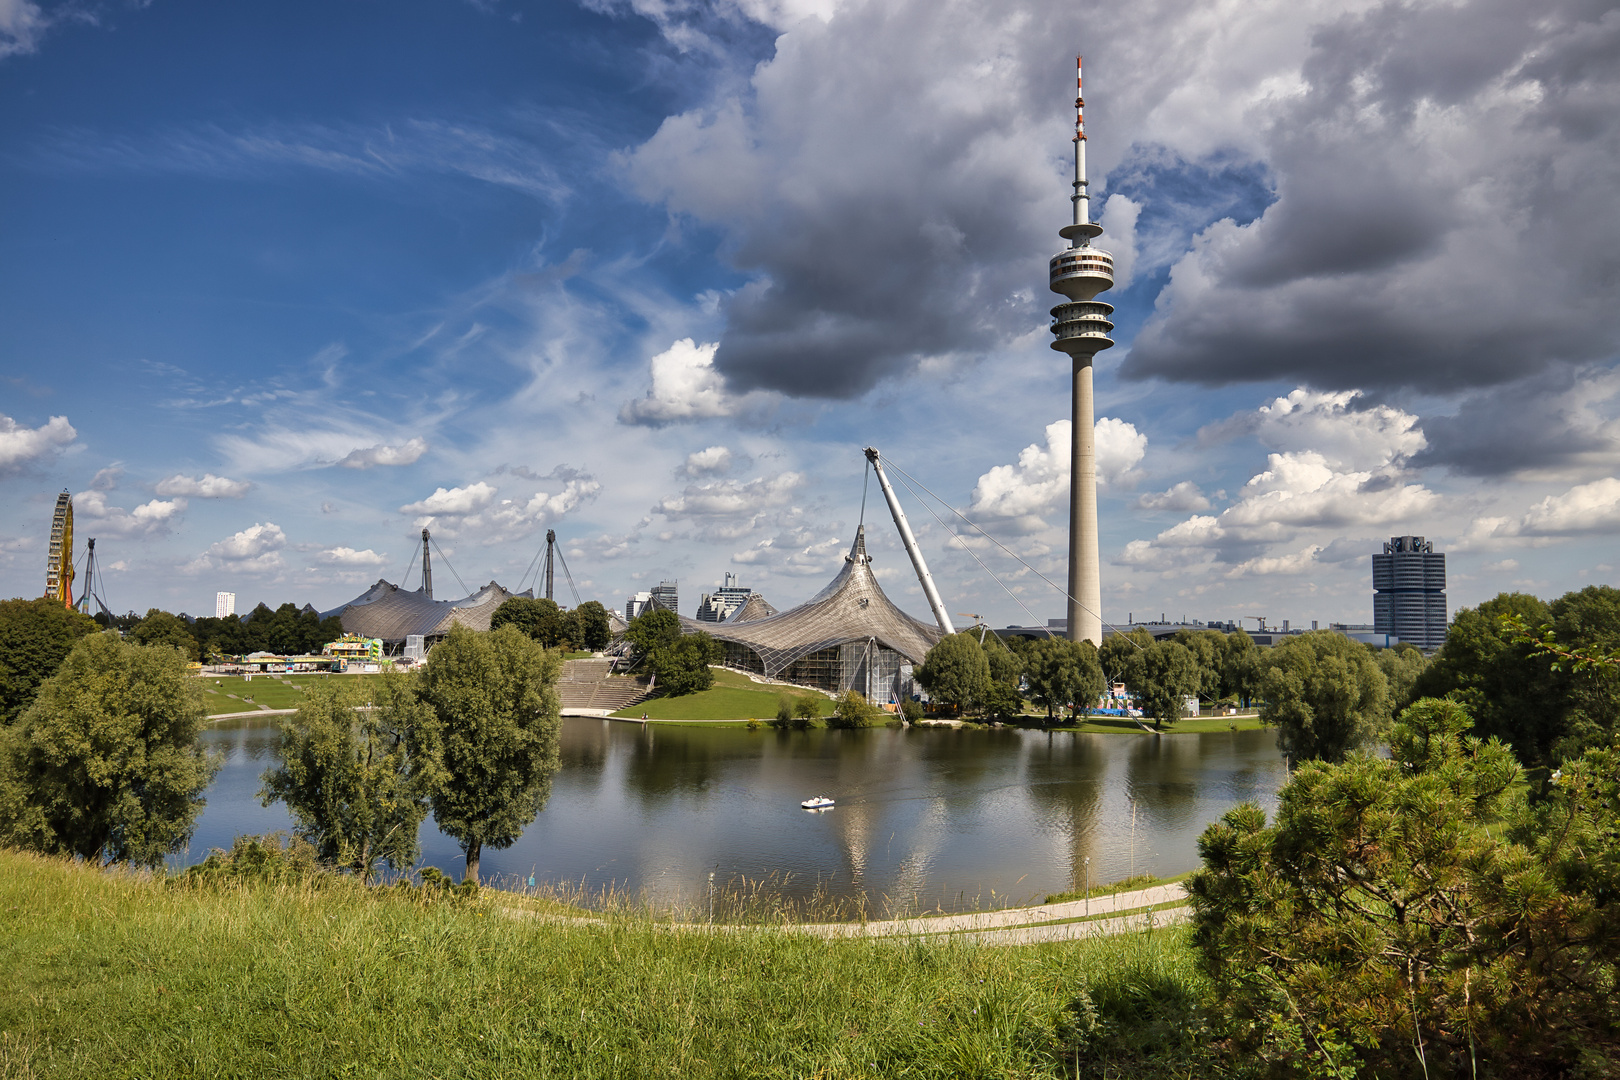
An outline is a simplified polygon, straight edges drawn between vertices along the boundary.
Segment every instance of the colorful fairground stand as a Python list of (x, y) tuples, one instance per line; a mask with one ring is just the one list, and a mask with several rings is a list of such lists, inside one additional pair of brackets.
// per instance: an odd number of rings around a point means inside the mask
[(333, 657), (335, 661), (334, 670), (344, 672), (351, 670), (378, 671), (383, 657), (383, 641), (379, 638), (366, 638), (358, 635), (346, 634), (342, 638), (324, 645), (322, 655)]

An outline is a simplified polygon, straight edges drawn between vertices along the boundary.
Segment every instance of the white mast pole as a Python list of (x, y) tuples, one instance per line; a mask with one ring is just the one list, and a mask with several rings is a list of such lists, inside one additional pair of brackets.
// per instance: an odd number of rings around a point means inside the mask
[(910, 558), (922, 588), (938, 624), (947, 635), (956, 632), (926, 565), (925, 561), (902, 509), (881, 465), (879, 452), (876, 448), (866, 447), (865, 454), (875, 471), (901, 537), (902, 542)]

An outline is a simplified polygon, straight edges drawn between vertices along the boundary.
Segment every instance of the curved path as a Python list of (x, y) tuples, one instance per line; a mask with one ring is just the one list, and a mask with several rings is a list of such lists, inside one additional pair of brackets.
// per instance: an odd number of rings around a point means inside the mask
[[(871, 937), (955, 937), (987, 945), (1006, 946), (1035, 944), (1109, 936), (1186, 922), (1190, 915), (1182, 885), (1175, 883), (1090, 899), (1089, 915), (1086, 900), (969, 914), (856, 923), (780, 924), (747, 925), (698, 923), (662, 924), (668, 930), (733, 933), (753, 930), (809, 934), (828, 939)], [(603, 919), (539, 914), (509, 908), (501, 910), (510, 915), (585, 925), (602, 925)]]
[(1179, 882), (1139, 890), (1055, 904), (958, 915), (840, 924), (808, 924), (788, 928), (829, 938), (858, 937), (959, 935), (966, 939), (988, 944), (1015, 945), (1109, 935), (1187, 921), (1186, 892)]

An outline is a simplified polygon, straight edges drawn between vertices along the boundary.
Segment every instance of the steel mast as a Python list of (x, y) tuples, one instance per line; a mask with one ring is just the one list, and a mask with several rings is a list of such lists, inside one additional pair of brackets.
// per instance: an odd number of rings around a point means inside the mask
[(429, 548), (430, 540), (430, 532), (428, 528), (424, 527), (421, 532), (422, 544), (422, 583), (421, 590), (428, 599), (433, 599), (431, 564)]
[(868, 446), (864, 452), (874, 469), (901, 537), (902, 542), (910, 558), (922, 588), (938, 624), (946, 634), (956, 633), (954, 627), (937, 590), (916, 540), (902, 509), (881, 465), (879, 450)]

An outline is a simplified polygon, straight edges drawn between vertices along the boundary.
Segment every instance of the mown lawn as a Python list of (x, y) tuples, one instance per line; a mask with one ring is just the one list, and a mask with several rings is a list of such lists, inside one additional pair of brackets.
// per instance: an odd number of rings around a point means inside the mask
[(190, 887), (0, 849), (0, 1076), (123, 1077), (901, 1077), (909, 1078), (1218, 1075), (1197, 1012), (1207, 989), (1182, 932), (1173, 930), (1072, 943), (999, 949), (953, 939), (823, 940), (785, 928), (682, 930), (637, 912), (610, 914), (595, 925), (527, 917), (491, 890), (470, 901), (361, 888), (344, 879), (324, 886), (217, 883)]
[(255, 675), (250, 681), (242, 676), (202, 676), (198, 679), (209, 715), (251, 711), (261, 706), (272, 709), (286, 709), (299, 707), (303, 687), (315, 681), (329, 678), (346, 680), (346, 685), (363, 684), (379, 676), (362, 674), (328, 675), (306, 673), (281, 676)]
[[(676, 697), (658, 697), (612, 714), (617, 717), (639, 719), (644, 712), (650, 720), (715, 721), (730, 721), (754, 718), (765, 720), (775, 717), (781, 691), (754, 683), (745, 674), (715, 667), (714, 686), (709, 690)], [(787, 692), (809, 696), (817, 703), (818, 715), (825, 716), (833, 711), (835, 703), (824, 695), (807, 690), (793, 691)]]

